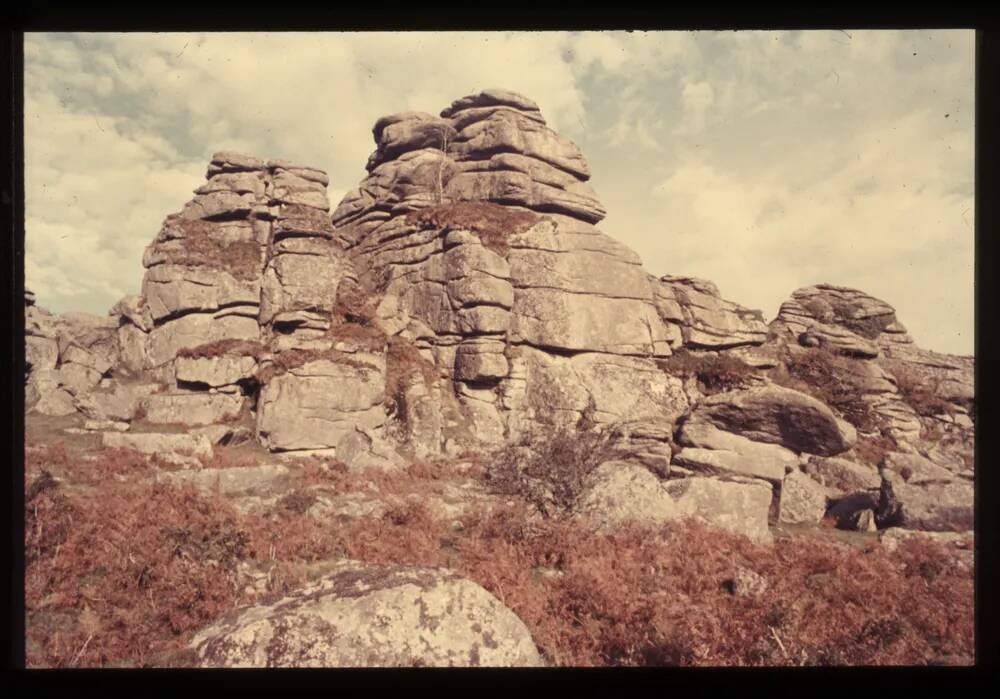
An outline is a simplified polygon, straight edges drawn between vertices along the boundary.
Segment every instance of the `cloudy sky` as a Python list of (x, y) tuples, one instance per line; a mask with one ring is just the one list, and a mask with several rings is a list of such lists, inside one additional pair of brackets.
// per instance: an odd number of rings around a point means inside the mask
[(725, 297), (774, 316), (780, 303), (799, 287), (823, 281), (858, 288), (892, 303), (918, 343), (941, 352), (973, 353), (974, 35), (972, 31), (846, 31), (789, 32), (634, 32), (155, 34), (30, 34), (25, 38), (26, 284), (51, 311), (84, 310), (104, 314), (117, 299), (140, 290), (142, 252), (167, 214), (178, 210), (201, 182), (211, 153), (225, 148), (304, 162), (329, 171), (332, 205), (361, 179), (372, 142), (371, 125), (382, 114), (406, 110), (438, 111), (456, 98), (491, 86), (512, 89), (536, 99), (551, 126), (576, 142), (590, 161), (595, 188), (610, 214), (598, 227), (640, 252), (650, 272), (696, 275), (715, 281)]

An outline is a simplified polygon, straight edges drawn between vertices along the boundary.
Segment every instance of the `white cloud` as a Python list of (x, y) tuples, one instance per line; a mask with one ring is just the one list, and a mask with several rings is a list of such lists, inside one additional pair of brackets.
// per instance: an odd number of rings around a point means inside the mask
[(25, 108), (27, 227), (26, 275), (41, 304), (58, 311), (80, 308), (102, 313), (121, 295), (138, 291), (142, 253), (165, 215), (178, 209), (200, 182), (210, 153), (229, 148), (302, 161), (328, 170), (333, 204), (363, 176), (363, 165), (372, 147), (370, 125), (382, 114), (406, 110), (437, 111), (459, 97), (490, 86), (517, 90), (538, 101), (550, 125), (577, 141), (591, 162), (595, 185), (610, 213), (602, 229), (640, 251), (652, 273), (694, 273), (714, 279), (729, 298), (772, 314), (794, 288), (824, 280), (856, 286), (892, 303), (921, 344), (942, 350), (971, 353), (972, 291), (973, 36), (971, 32), (655, 32), (131, 34), (27, 35), (25, 43)]

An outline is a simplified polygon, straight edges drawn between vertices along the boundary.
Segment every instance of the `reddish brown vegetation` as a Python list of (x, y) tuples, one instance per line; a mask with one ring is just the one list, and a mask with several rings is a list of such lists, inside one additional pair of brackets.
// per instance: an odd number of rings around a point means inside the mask
[(263, 350), (263, 346), (258, 342), (234, 339), (223, 339), (188, 348), (182, 348), (176, 353), (176, 357), (193, 358), (212, 358), (227, 355), (248, 356), (258, 358)]
[(263, 385), (275, 377), (314, 361), (327, 361), (351, 367), (360, 371), (377, 371), (378, 367), (368, 362), (359, 360), (348, 353), (333, 349), (321, 350), (299, 349), (289, 349), (275, 355), (272, 361), (258, 370), (255, 376), (256, 380)]
[(184, 237), (159, 245), (159, 250), (171, 264), (209, 267), (225, 271), (239, 280), (252, 280), (260, 277), (263, 267), (262, 246), (254, 242), (245, 241), (227, 242), (218, 241), (210, 236), (214, 226), (209, 222), (175, 218), (168, 218), (167, 225), (182, 230)]
[(749, 379), (754, 373), (754, 369), (739, 358), (719, 353), (697, 353), (682, 349), (674, 352), (669, 358), (658, 361), (658, 366), (669, 375), (683, 378), (696, 377), (707, 394), (739, 389), (749, 386)]
[(395, 336), (388, 339), (386, 358), (386, 408), (403, 422), (407, 414), (405, 399), (406, 392), (417, 380), (429, 386), (437, 377), (437, 368), (433, 363), (423, 356), (413, 342), (400, 336)]
[(361, 350), (372, 352), (380, 352), (385, 349), (387, 338), (384, 332), (375, 327), (353, 323), (331, 324), (326, 336), (337, 342), (343, 342)]
[(878, 435), (861, 435), (852, 449), (860, 462), (878, 468), (887, 454), (898, 450), (898, 443), (886, 431)]
[(366, 326), (370, 326), (375, 317), (378, 304), (378, 295), (371, 286), (362, 280), (357, 280), (347, 277), (338, 286), (332, 311), (332, 315), (334, 319), (344, 323), (353, 323)]
[[(684, 521), (657, 530), (630, 528), (600, 535), (563, 516), (539, 520), (522, 499), (463, 517), (460, 528), (435, 516), (420, 500), (393, 505), (383, 514), (332, 525), (304, 515), (314, 498), (306, 489), (294, 490), (269, 515), (241, 515), (223, 498), (199, 496), (191, 489), (104, 480), (100, 487), (79, 491), (57, 483), (41, 470), (47, 459), (59, 461), (59, 448), (30, 462), (26, 485), (26, 602), (29, 666), (115, 666), (165, 662), (161, 653), (183, 649), (192, 632), (239, 604), (276, 599), (304, 583), (322, 561), (342, 557), (374, 562), (450, 567), (484, 586), (524, 620), (547, 660), (558, 665), (663, 665), (925, 664), (943, 656), (970, 659), (973, 653), (972, 577), (937, 543), (908, 539), (892, 554), (873, 543), (864, 549), (801, 537), (778, 540), (773, 547), (756, 546), (745, 539)], [(343, 464), (315, 459), (302, 466), (305, 481), (351, 490), (371, 481), (381, 493), (427, 493), (456, 476), (455, 464), (426, 461), (399, 473), (349, 473)], [(767, 578), (768, 590), (760, 596), (734, 596), (724, 585), (742, 566)], [(248, 588), (247, 567), (266, 575), (265, 589)]]
[(406, 223), (422, 229), (465, 230), (477, 233), (483, 245), (501, 255), (506, 255), (509, 249), (507, 240), (508, 236), (524, 232), (540, 221), (542, 217), (531, 212), (519, 210), (489, 202), (462, 201), (454, 203), (434, 206), (411, 212), (406, 216)]

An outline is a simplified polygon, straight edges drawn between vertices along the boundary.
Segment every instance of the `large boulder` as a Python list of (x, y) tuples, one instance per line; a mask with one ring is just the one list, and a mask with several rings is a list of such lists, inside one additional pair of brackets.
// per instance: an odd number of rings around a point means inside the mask
[(324, 449), (336, 448), (343, 438), (354, 434), (359, 426), (373, 430), (382, 426), (387, 418), (384, 406), (385, 392), (385, 361), (381, 356), (373, 354), (350, 354), (334, 351), (305, 355), (306, 361), (268, 378), (261, 391), (258, 406), (257, 428), (262, 441), (273, 450)]
[(835, 494), (800, 470), (794, 470), (786, 476), (781, 486), (779, 522), (790, 524), (816, 524), (820, 522), (826, 513), (830, 496)]
[(745, 536), (757, 542), (767, 543), (772, 540), (768, 527), (773, 492), (770, 484), (746, 479), (737, 481), (712, 478), (694, 477), (663, 481), (641, 465), (627, 461), (610, 461), (602, 464), (589, 475), (575, 509), (577, 513), (601, 530), (610, 530), (627, 523), (655, 526), (677, 519), (698, 518), (712, 526)]
[(850, 449), (857, 439), (856, 430), (848, 423), (835, 415), (829, 407), (815, 398), (791, 389), (773, 385), (741, 391), (727, 392), (708, 397), (697, 406), (693, 413), (693, 419), (710, 423), (720, 429), (744, 436), (754, 441), (780, 445), (794, 451), (827, 456), (835, 455)]
[(200, 667), (446, 667), (538, 667), (544, 664), (525, 624), (483, 588), (448, 571), (345, 563), (330, 575), (272, 604), (236, 610), (198, 633), (190, 641)]
[(678, 507), (658, 477), (642, 466), (624, 461), (610, 461), (599, 465), (589, 477), (576, 508), (578, 513), (602, 529), (610, 529), (629, 522), (650, 525), (657, 525), (678, 517)]
[(728, 474), (758, 478), (778, 484), (785, 478), (785, 474), (798, 466), (799, 458), (793, 451), (781, 445), (755, 441), (739, 434), (720, 429), (696, 412), (694, 416), (685, 420), (679, 433), (679, 443), (684, 446), (674, 457), (673, 462), (685, 468), (717, 475)]
[(973, 483), (963, 480), (958, 480), (951, 482), (935, 481), (920, 485), (913, 484), (904, 480), (903, 476), (887, 469), (883, 473), (892, 485), (895, 495), (902, 507), (902, 526), (911, 529), (931, 531), (966, 531), (974, 529), (974, 505), (975, 493)]

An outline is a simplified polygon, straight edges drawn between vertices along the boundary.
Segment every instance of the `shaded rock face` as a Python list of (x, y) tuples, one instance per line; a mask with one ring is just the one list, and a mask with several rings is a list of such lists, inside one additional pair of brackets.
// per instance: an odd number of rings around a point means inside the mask
[(480, 586), (446, 571), (345, 563), (333, 574), (271, 605), (238, 610), (195, 635), (190, 644), (204, 667), (500, 667), (541, 666), (543, 662), (525, 624)]
[(779, 445), (794, 451), (829, 456), (844, 452), (856, 442), (857, 432), (850, 424), (836, 416), (830, 408), (816, 399), (797, 391), (777, 386), (766, 387), (718, 394), (702, 401), (692, 413), (692, 420), (708, 423), (722, 430), (741, 435), (753, 441)]

